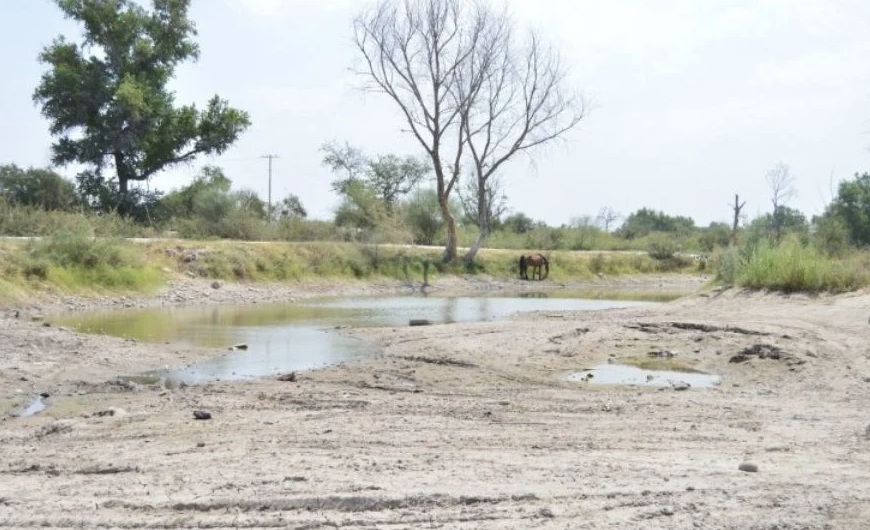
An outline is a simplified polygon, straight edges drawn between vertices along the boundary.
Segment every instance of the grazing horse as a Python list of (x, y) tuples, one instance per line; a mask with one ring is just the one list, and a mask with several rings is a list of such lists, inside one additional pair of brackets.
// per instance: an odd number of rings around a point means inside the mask
[(547, 279), (549, 272), (549, 264), (547, 259), (541, 254), (534, 254), (528, 256), (522, 255), (519, 262), (520, 268), (520, 275), (522, 279), (529, 280), (528, 273), (528, 267), (532, 266), (532, 274), (531, 279), (535, 279), (535, 275), (537, 274), (539, 280)]

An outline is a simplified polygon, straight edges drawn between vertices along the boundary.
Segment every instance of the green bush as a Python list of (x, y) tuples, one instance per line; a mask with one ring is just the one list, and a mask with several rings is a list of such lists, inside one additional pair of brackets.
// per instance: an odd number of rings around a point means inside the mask
[(671, 236), (661, 233), (649, 235), (648, 248), (648, 253), (651, 258), (658, 260), (673, 260), (679, 250), (679, 246), (678, 245)]
[(716, 271), (716, 281), (728, 286), (735, 285), (742, 266), (741, 262), (742, 258), (737, 248), (731, 247), (714, 252), (710, 266)]
[[(761, 240), (741, 258), (737, 260), (735, 266), (733, 261), (721, 263), (719, 276), (725, 281), (729, 276), (733, 276), (733, 283), (753, 289), (766, 289), (785, 292), (843, 292), (853, 290), (870, 284), (870, 274), (863, 259), (858, 255), (843, 259), (830, 259), (814, 246), (803, 243), (798, 235), (793, 235), (784, 239), (781, 244), (776, 245), (766, 240)], [(728, 268), (737, 269), (733, 273)]]
[(841, 258), (847, 254), (851, 247), (849, 240), (850, 236), (849, 231), (842, 219), (834, 216), (827, 216), (814, 220), (814, 229), (811, 240), (814, 246), (830, 257), (834, 257)]

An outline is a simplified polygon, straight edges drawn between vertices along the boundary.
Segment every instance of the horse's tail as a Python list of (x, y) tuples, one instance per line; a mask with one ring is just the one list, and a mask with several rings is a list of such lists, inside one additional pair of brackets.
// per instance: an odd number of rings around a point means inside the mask
[(549, 272), (549, 263), (546, 257), (542, 255), (541, 256), (545, 269), (544, 278), (545, 280), (548, 276)]
[(519, 267), (520, 277), (524, 279), (526, 268), (526, 260), (525, 255), (521, 255), (519, 259)]

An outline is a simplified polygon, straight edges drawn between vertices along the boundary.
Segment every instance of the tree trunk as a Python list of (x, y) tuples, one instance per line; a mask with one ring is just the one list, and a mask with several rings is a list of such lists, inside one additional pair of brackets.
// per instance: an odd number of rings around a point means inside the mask
[(447, 198), (439, 197), (439, 202), (443, 219), (445, 223), (446, 231), (446, 244), (443, 256), (445, 262), (452, 262), (457, 257), (457, 240), (455, 220), (449, 210)]
[(446, 229), (446, 244), (443, 256), (444, 262), (452, 262), (457, 256), (457, 238), (456, 233), (455, 220), (450, 211), (449, 206), (449, 196), (443, 167), (439, 156), (435, 154), (434, 149), (438, 148), (437, 140), (431, 156), (436, 179), (436, 186), (440, 210)]
[(472, 245), (469, 250), (464, 257), (464, 261), (467, 263), (472, 263), (475, 257), (479, 250), (482, 246), (486, 239), (486, 233), (482, 229), (478, 235), (475, 239)]
[(489, 217), (488, 198), (485, 191), (487, 184), (478, 177), (478, 221), (479, 233), (469, 250), (463, 259), (467, 263), (472, 263), (476, 255), (488, 236), (489, 228)]
[(116, 204), (117, 212), (122, 215), (127, 214), (127, 200), (129, 176), (123, 159), (123, 155), (120, 151), (116, 151), (113, 153), (114, 157), (115, 167), (119, 185), (119, 196)]

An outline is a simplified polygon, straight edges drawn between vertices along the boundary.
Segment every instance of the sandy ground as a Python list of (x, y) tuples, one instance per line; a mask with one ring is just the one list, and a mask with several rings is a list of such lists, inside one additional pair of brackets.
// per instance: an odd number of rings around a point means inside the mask
[[(0, 420), (0, 527), (229, 528), (733, 529), (870, 528), (870, 325), (870, 293), (816, 297), (710, 291), (661, 306), (597, 312), (527, 314), (510, 321), (353, 331), (385, 345), (381, 356), (364, 362), (298, 374), (295, 382), (222, 383), (173, 389), (119, 384), (116, 375), (214, 353), (82, 335), (31, 318), (64, 307), (252, 301), (349, 292), (393, 292), (402, 285), (293, 287), (210, 286), (181, 280), (165, 293), (147, 299), (103, 300), (57, 299), (6, 310), (0, 322), (0, 391), (7, 414)], [(716, 388), (610, 387), (564, 380), (569, 371), (664, 350), (675, 354), (674, 360), (723, 376)], [(704, 279), (634, 279), (628, 289), (647, 287), (697, 289)], [(48, 392), (49, 409), (31, 418), (8, 413), (37, 392)], [(447, 290), (512, 288), (516, 286), (462, 280), (435, 287)], [(193, 420), (193, 410), (209, 410), (212, 420)], [(748, 462), (757, 472), (737, 469)]]

